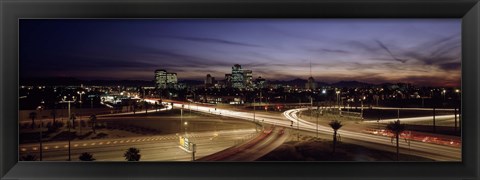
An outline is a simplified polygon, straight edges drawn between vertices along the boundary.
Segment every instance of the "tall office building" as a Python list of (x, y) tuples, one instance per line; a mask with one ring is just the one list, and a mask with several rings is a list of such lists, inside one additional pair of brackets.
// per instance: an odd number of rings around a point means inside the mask
[(249, 88), (253, 87), (253, 83), (252, 70), (243, 70), (244, 82), (245, 87)]
[(244, 73), (241, 66), (242, 65), (236, 64), (232, 67), (232, 73), (231, 77), (232, 87), (234, 88), (238, 88), (240, 89), (245, 88), (244, 77)]
[(305, 86), (306, 90), (307, 89), (313, 90), (317, 88), (317, 84), (312, 76), (312, 65), (310, 61), (310, 77), (309, 77)]
[(313, 90), (317, 88), (317, 84), (314, 79), (313, 77), (309, 77), (307, 82), (305, 86), (306, 90), (307, 89)]
[(207, 88), (212, 86), (213, 84), (213, 80), (214, 78), (209, 74), (207, 74), (205, 81), (205, 87)]
[(231, 83), (232, 78), (232, 74), (225, 74), (224, 85), (224, 87), (231, 87), (232, 85), (232, 81)]
[(256, 80), (255, 78), (255, 82), (254, 85), (255, 83), (255, 88), (261, 89), (266, 88), (266, 80), (264, 78), (260, 77), (259, 76)]
[(176, 88), (177, 82), (178, 84), (177, 74), (175, 73), (170, 73), (165, 70), (161, 69), (155, 71), (155, 79), (156, 87), (157, 89)]

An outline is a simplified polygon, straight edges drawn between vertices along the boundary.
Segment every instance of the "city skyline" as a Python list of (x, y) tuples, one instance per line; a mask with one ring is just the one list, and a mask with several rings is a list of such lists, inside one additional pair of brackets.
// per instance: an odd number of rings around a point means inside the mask
[(461, 52), (460, 19), (423, 19), (419, 20), (393, 19), (363, 19), (275, 20), (267, 19), (245, 20), (229, 20), (207, 19), (196, 20), (180, 19), (150, 20), (20, 20), (20, 77), (72, 77), (88, 80), (100, 79), (117, 80), (153, 80), (152, 72), (156, 69), (164, 69), (178, 73), (178, 79), (203, 80), (207, 73), (220, 79), (228, 72), (233, 64), (241, 64), (246, 69), (252, 69), (254, 78), (260, 76), (269, 80), (307, 79), (310, 75), (309, 70), (311, 61), (313, 78), (318, 82), (333, 82), (353, 80), (375, 84), (402, 82), (422, 86), (460, 86), (461, 69)]

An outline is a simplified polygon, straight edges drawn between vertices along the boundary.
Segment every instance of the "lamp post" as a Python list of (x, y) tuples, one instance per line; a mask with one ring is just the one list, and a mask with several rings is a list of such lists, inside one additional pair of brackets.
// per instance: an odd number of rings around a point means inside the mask
[(63, 102), (67, 102), (68, 104), (68, 117), (70, 124), (68, 127), (68, 161), (71, 161), (71, 127), (73, 124), (74, 123), (70, 121), (72, 120), (71, 109), (71, 102), (75, 102), (76, 98), (75, 96), (71, 96), (71, 98), (66, 96), (64, 96), (62, 100)]
[[(256, 110), (255, 105), (255, 96), (253, 99), (254, 103), (253, 101), (253, 121), (255, 124), (255, 108)], [(257, 128), (256, 129), (256, 131), (258, 131)], [(256, 127), (256, 125), (254, 126)]]
[(82, 95), (86, 93), (83, 91), (77, 91), (77, 95), (78, 93), (80, 97), (79, 98), (80, 107), (82, 107)]
[(301, 113), (301, 111), (299, 111), (299, 115), (297, 117), (297, 141), (299, 141), (299, 137), (300, 133), (299, 128), (299, 117)]
[(337, 99), (337, 106), (341, 106), (339, 104), (339, 99), (340, 91), (338, 90), (336, 91)]
[[(184, 108), (184, 105), (182, 104), (180, 111), (181, 110), (181, 123), (180, 123), (180, 126), (183, 124), (183, 108)], [(181, 127), (180, 127), (180, 132), (181, 132)], [(185, 134), (186, 134), (186, 131)], [(173, 107), (173, 106), (172, 106)], [(185, 122), (186, 123), (186, 122)], [(186, 124), (185, 124), (186, 125)]]
[[(454, 113), (455, 119), (454, 118), (455, 123), (454, 121), (455, 125), (455, 133), (456, 133), (458, 128), (457, 121), (457, 113), (458, 113), (460, 109), (459, 108), (457, 112), (457, 106), (455, 102), (454, 109)], [(456, 89), (455, 92), (456, 94), (457, 92), (457, 100), (461, 99), (460, 98), (460, 89)]]
[[(316, 138), (318, 138), (318, 120), (319, 114), (317, 110), (316, 117)], [(318, 111), (318, 108), (317, 109)]]
[(361, 100), (361, 119), (365, 118), (364, 117), (363, 115), (364, 111), (363, 109), (364, 105), (363, 107), (363, 102), (366, 98), (364, 95)]
[(445, 101), (446, 92), (445, 88), (442, 92), (443, 98), (444, 103)]
[(188, 122), (184, 122), (185, 133), (184, 131), (184, 134), (186, 138), (187, 136), (187, 130)]
[(43, 120), (40, 120), (40, 129), (39, 127), (40, 133), (40, 145), (39, 143), (40, 149), (39, 148), (40, 154), (40, 161), (42, 161), (43, 155), (43, 146), (42, 142), (43, 138), (42, 140), (43, 134), (43, 129), (42, 131), (43, 127)]

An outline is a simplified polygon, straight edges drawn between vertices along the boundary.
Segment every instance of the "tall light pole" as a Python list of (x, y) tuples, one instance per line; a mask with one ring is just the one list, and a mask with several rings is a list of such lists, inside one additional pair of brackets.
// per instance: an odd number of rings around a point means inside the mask
[(184, 126), (185, 130), (184, 129), (185, 133), (184, 131), (184, 136), (187, 137), (187, 130), (188, 122), (184, 122)]
[(77, 91), (77, 95), (78, 93), (80, 97), (79, 98), (80, 107), (82, 107), (82, 102), (83, 104), (82, 99), (82, 95), (86, 93), (83, 91)]
[(299, 137), (300, 133), (299, 128), (299, 117), (301, 113), (301, 111), (299, 111), (299, 113), (297, 117), (297, 141), (299, 141)]
[(364, 111), (363, 109), (364, 105), (363, 107), (363, 102), (366, 98), (364, 95), (361, 100), (361, 119), (365, 118), (364, 117), (363, 115)]
[(445, 102), (446, 91), (445, 88), (442, 92), (443, 96), (443, 101)]
[(312, 117), (313, 107), (313, 98), (314, 97), (310, 96), (310, 117)]
[(436, 119), (435, 121), (436, 112), (435, 105), (433, 108), (433, 131), (435, 134), (436, 130)]
[(341, 106), (339, 104), (339, 99), (340, 91), (338, 90), (336, 91), (337, 99), (337, 106)]
[[(455, 123), (454, 121), (455, 125), (455, 133), (456, 133), (458, 128), (457, 123), (457, 112), (458, 114), (460, 110), (459, 108), (461, 107), (458, 107), (458, 112), (457, 110), (457, 106), (455, 102), (454, 107), (454, 112), (455, 110), (454, 114), (455, 118)], [(455, 92), (457, 95), (457, 99), (458, 101), (461, 97), (460, 96), (460, 89), (456, 89)]]
[(71, 126), (73, 125), (71, 113), (71, 102), (75, 102), (76, 98), (75, 96), (71, 96), (71, 100), (69, 97), (65, 96), (64, 96), (62, 100), (63, 102), (67, 102), (68, 104), (68, 117), (70, 125), (68, 127), (68, 161), (71, 161)]
[(255, 102), (256, 104), (255, 100), (255, 96), (253, 99), (253, 120), (255, 123), (255, 108), (256, 110), (255, 106)]
[[(183, 111), (184, 105), (182, 104), (180, 111), (181, 109), (181, 118), (180, 129), (180, 133), (181, 131), (181, 127), (183, 123)], [(186, 135), (186, 132), (185, 133)]]
[(40, 120), (41, 124), (40, 122), (40, 145), (39, 143), (40, 147), (40, 161), (42, 161), (43, 155), (43, 146), (42, 142), (43, 138), (42, 140), (43, 134), (43, 129), (42, 131), (43, 127), (43, 120)]
[(318, 138), (318, 119), (319, 113), (317, 110), (316, 117), (316, 138)]

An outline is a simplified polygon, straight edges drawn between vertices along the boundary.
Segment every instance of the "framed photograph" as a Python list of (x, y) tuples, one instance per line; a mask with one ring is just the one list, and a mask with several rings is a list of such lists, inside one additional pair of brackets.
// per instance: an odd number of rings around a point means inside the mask
[(476, 0), (454, 1), (360, 1), (245, 1), (241, 2), (229, 1), (141, 1), (4, 1), (1, 5), (2, 39), (0, 108), (1, 120), (1, 179), (142, 179), (146, 178), (213, 179), (353, 179), (479, 179), (479, 149), (479, 34), (480, 6)]

